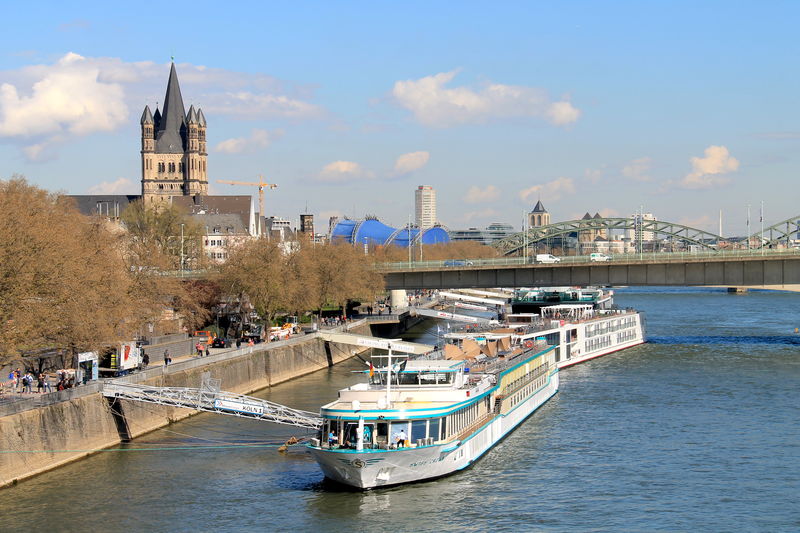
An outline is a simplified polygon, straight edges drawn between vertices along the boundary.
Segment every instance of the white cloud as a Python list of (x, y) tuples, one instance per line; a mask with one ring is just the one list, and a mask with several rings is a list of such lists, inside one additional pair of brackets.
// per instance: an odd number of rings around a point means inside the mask
[(580, 111), (567, 100), (552, 102), (545, 91), (541, 88), (496, 84), (488, 84), (478, 90), (465, 87), (449, 88), (445, 86), (456, 76), (457, 71), (451, 71), (421, 78), (417, 80), (396, 81), (392, 91), (393, 98), (403, 107), (411, 111), (419, 122), (427, 126), (436, 127), (446, 127), (468, 123), (482, 123), (490, 120), (523, 117), (544, 119), (556, 125), (566, 125), (574, 122), (580, 117)]
[(232, 138), (222, 141), (215, 146), (214, 150), (218, 152), (232, 154), (255, 151), (269, 147), (274, 141), (282, 137), (284, 133), (283, 130), (275, 130), (271, 132), (263, 129), (253, 129), (249, 137)]
[(492, 201), (498, 199), (500, 195), (500, 190), (493, 185), (488, 185), (484, 190), (477, 186), (470, 186), (463, 198), (462, 198), (465, 203), (472, 204)]
[[(69, 137), (109, 131), (134, 123), (145, 104), (154, 109), (157, 102), (162, 104), (170, 65), (151, 62), (128, 62), (112, 57), (86, 57), (70, 52), (54, 63), (32, 65), (0, 72), (0, 136), (17, 144), (21, 141), (28, 146), (23, 149), (28, 159), (41, 160), (43, 154), (53, 152), (45, 149), (54, 144), (54, 136), (60, 136), (63, 142)], [(324, 109), (308, 101), (312, 94), (311, 88), (283, 82), (266, 74), (246, 73), (183, 63), (176, 65), (185, 105), (200, 106), (213, 126), (214, 116), (227, 115), (245, 119), (285, 119), (292, 120), (324, 118), (327, 114)], [(136, 110), (132, 117), (129, 109)]]
[(604, 218), (611, 218), (620, 217), (620, 212), (612, 208), (604, 208), (599, 211), (600, 216)]
[(415, 152), (404, 154), (398, 157), (394, 165), (394, 171), (395, 175), (403, 175), (417, 170), (423, 167), (428, 163), (430, 156), (429, 152), (425, 151), (418, 151)]
[(86, 193), (93, 194), (138, 194), (140, 190), (139, 184), (123, 177), (121, 177), (116, 180), (111, 182), (105, 181), (88, 188)]
[(592, 183), (596, 183), (600, 181), (603, 177), (604, 172), (603, 168), (596, 169), (586, 168), (584, 172), (584, 176)]
[(373, 173), (365, 169), (357, 163), (353, 162), (340, 160), (332, 162), (326, 165), (319, 174), (315, 181), (329, 183), (339, 183), (358, 180), (369, 179), (374, 177)]
[(519, 192), (519, 198), (525, 202), (530, 203), (539, 196), (543, 197), (550, 201), (558, 200), (564, 194), (570, 194), (575, 193), (574, 181), (570, 178), (560, 177), (552, 181), (530, 187)]
[(712, 145), (704, 150), (705, 157), (693, 157), (690, 159), (692, 166), (692, 172), (686, 175), (679, 183), (683, 188), (692, 189), (708, 189), (717, 186), (729, 183), (731, 180), (723, 175), (736, 171), (739, 167), (739, 161), (735, 158), (730, 156), (728, 149), (723, 146), (718, 146)]
[(649, 175), (649, 171), (652, 165), (652, 159), (648, 156), (636, 159), (631, 161), (623, 167), (622, 174), (626, 177), (636, 181), (651, 181), (652, 179)]
[(245, 91), (240, 92), (206, 95), (203, 104), (204, 113), (233, 115), (242, 118), (274, 118), (301, 119), (318, 118), (323, 115), (323, 110), (316, 105), (282, 95), (266, 94), (258, 94)]
[(10, 83), (0, 84), (0, 136), (29, 138), (35, 136), (47, 136), (63, 133), (82, 135), (100, 131), (111, 131), (126, 122), (128, 118), (128, 109), (124, 99), (124, 90), (119, 84), (102, 81), (98, 66), (75, 53), (69, 53), (51, 66), (29, 88), (20, 88)]

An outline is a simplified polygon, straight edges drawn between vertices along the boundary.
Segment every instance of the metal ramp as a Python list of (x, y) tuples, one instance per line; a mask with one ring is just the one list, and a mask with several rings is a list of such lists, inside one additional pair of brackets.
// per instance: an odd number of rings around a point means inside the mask
[(361, 335), (331, 331), (319, 331), (318, 333), (321, 338), (326, 341), (352, 345), (366, 347), (382, 349), (390, 349), (401, 352), (420, 355), (428, 353), (435, 349), (435, 346), (426, 344), (407, 342), (400, 340), (378, 338)]
[(311, 429), (320, 429), (323, 420), (315, 413), (294, 409), (262, 399), (218, 390), (220, 382), (205, 375), (200, 388), (157, 387), (145, 385), (111, 381), (104, 384), (102, 394), (107, 397), (192, 409), (196, 410), (259, 420)]
[(478, 324), (487, 324), (498, 323), (497, 321), (486, 318), (465, 315), (430, 309), (420, 308), (410, 308), (411, 311), (419, 315), (424, 316), (446, 320), (450, 320)]
[(440, 291), (438, 294), (441, 299), (463, 301), (468, 302), (472, 302), (500, 307), (507, 303), (507, 299), (503, 300), (476, 296), (446, 291)]

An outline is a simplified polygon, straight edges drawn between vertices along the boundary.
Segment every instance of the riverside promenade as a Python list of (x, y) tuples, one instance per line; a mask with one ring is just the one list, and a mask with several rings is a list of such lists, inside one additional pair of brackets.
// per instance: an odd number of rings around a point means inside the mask
[[(197, 413), (190, 409), (144, 404), (126, 401), (110, 401), (101, 395), (106, 378), (69, 389), (45, 394), (26, 394), (24, 399), (9, 399), (0, 407), (0, 487), (4, 486), (85, 457), (105, 448), (113, 447)], [(198, 387), (204, 373), (210, 372), (213, 378), (220, 379), (225, 390), (246, 394), (337, 364), (367, 349), (323, 340), (317, 331), (285, 340), (233, 349), (220, 349), (206, 357), (186, 356), (174, 359), (172, 364), (164, 366), (162, 361), (155, 361), (145, 370), (115, 379), (121, 381), (163, 387)], [(403, 327), (403, 321), (411, 318), (403, 315), (387, 315), (357, 319), (331, 329), (371, 336), (371, 324)]]

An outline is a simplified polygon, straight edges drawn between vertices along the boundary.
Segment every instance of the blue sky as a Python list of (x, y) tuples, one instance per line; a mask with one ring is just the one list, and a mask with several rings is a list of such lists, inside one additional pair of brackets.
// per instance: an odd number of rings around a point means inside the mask
[(798, 2), (727, 2), (468, 2), (140, 3), (114, 7), (113, 3), (28, 3), (5, 10), (0, 52), (0, 178), (19, 172), (41, 187), (77, 194), (92, 192), (138, 193), (139, 185), (138, 120), (144, 105), (163, 100), (170, 56), (174, 54), (185, 104), (201, 105), (208, 120), (209, 170), (213, 193), (246, 195), (251, 190), (213, 183), (217, 179), (254, 180), (260, 173), (280, 187), (267, 193), (267, 212), (295, 220), (306, 207), (318, 216), (375, 214), (390, 224), (402, 224), (413, 210), (413, 189), (423, 183), (438, 190), (439, 219), (454, 230), (501, 221), (516, 225), (540, 196), (555, 220), (567, 220), (589, 211), (625, 217), (642, 207), (659, 218), (717, 231), (719, 210), (723, 209), (723, 234), (744, 233), (748, 203), (755, 225), (762, 200), (767, 224), (798, 215), (797, 173), (800, 167), (799, 46), (795, 28), (800, 10)]

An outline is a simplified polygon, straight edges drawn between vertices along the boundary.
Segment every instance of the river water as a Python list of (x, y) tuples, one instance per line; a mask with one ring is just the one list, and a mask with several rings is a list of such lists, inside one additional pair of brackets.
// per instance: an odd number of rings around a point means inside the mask
[[(348, 491), (325, 482), (317, 466), (299, 447), (280, 455), (274, 447), (230, 447), (233, 443), (267, 445), (303, 431), (230, 417), (202, 414), (131, 442), (126, 451), (104, 452), (0, 491), (0, 530), (7, 531), (211, 531), (561, 531), (565, 530), (682, 531), (800, 531), (800, 344), (800, 294), (759, 292), (732, 295), (717, 289), (630, 289), (617, 290), (616, 303), (646, 311), (649, 344), (562, 370), (560, 392), (470, 469), (435, 481), (366, 492)], [(261, 397), (311, 411), (335, 397), (336, 390), (358, 380), (351, 371), (364, 368), (357, 359), (261, 392)], [(435, 325), (426, 322), (408, 337), (432, 343)]]

